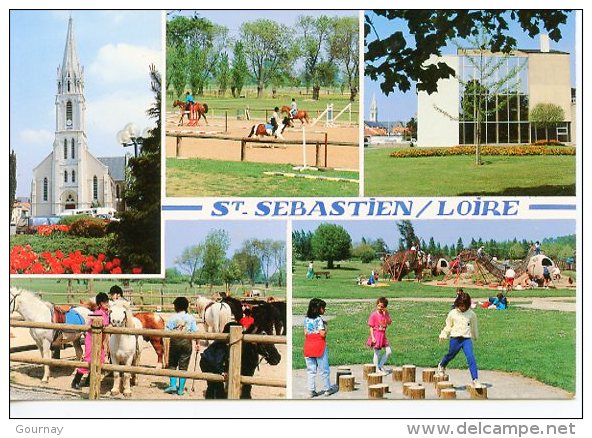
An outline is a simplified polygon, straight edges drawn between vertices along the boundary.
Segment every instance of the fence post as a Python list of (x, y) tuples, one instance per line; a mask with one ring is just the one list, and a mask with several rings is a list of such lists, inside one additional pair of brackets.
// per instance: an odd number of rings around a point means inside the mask
[(225, 133), (229, 132), (228, 131), (228, 112), (226, 109), (225, 114)]
[(241, 385), (240, 381), (241, 377), (241, 370), (243, 331), (242, 326), (230, 326), (229, 353), (229, 362), (228, 385), (228, 399), (240, 399)]
[(92, 338), (91, 349), (91, 355), (89, 367), (90, 372), (89, 377), (90, 381), (89, 394), (89, 399), (94, 400), (98, 400), (100, 395), (101, 373), (102, 364), (101, 361), (101, 353), (103, 341), (103, 321), (101, 317), (91, 317), (91, 334)]
[(176, 153), (175, 157), (178, 158), (179, 156), (181, 144), (182, 137), (178, 136), (176, 138)]
[(315, 146), (315, 167), (321, 167), (320, 164), (320, 145), (319, 141), (316, 141)]
[(245, 159), (246, 151), (246, 142), (245, 140), (241, 140), (241, 147), (240, 156), (240, 160), (242, 163)]
[(325, 161), (324, 159), (325, 168), (329, 167), (328, 166), (328, 162), (327, 164), (328, 158), (328, 135), (325, 131), (324, 138), (324, 145)]

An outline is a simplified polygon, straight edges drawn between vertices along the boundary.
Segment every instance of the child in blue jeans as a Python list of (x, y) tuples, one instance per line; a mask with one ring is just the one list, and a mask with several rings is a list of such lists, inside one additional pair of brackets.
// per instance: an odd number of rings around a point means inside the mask
[[(328, 357), (328, 349), (326, 345), (326, 340), (327, 328), (326, 323), (321, 317), (325, 312), (326, 302), (317, 298), (313, 298), (309, 303), (307, 314), (304, 320), (305, 350), (308, 344), (314, 342), (317, 346), (324, 347), (316, 353), (309, 353), (312, 355), (307, 357), (305, 352), (305, 358), (307, 367), (309, 398), (317, 397), (322, 394), (328, 396), (336, 392), (336, 388), (331, 385), (330, 376), (330, 369)], [(318, 371), (323, 379), (324, 391), (316, 392), (316, 375)]]
[(439, 342), (441, 342), (450, 336), (449, 350), (438, 365), (438, 374), (444, 374), (445, 368), (450, 361), (454, 359), (458, 352), (462, 349), (466, 357), (475, 389), (483, 387), (478, 380), (478, 371), (476, 361), (473, 352), (473, 348), (472, 341), (478, 339), (478, 328), (476, 315), (471, 309), (471, 299), (468, 293), (460, 291), (457, 295), (453, 309), (449, 312), (446, 320), (446, 324), (439, 336)]

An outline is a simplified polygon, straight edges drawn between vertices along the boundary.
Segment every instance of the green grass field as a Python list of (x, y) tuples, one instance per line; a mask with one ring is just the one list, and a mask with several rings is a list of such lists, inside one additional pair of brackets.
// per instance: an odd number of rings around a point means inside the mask
[[(266, 171), (270, 171), (294, 173), (293, 166), (289, 165), (221, 161), (213, 160), (168, 158), (166, 172), (166, 190), (167, 196), (179, 197), (184, 196), (286, 196), (357, 196), (359, 192), (359, 184), (352, 182), (328, 181), (317, 179), (293, 178), (262, 175)], [(300, 174), (307, 174), (325, 177), (337, 177), (358, 180), (359, 176), (358, 172), (336, 171), (307, 171)]]
[(576, 156), (483, 156), (484, 166), (475, 166), (473, 156), (430, 157), (412, 158), (392, 158), (388, 156), (397, 148), (365, 149), (365, 196), (469, 196), (474, 195), (509, 196), (575, 196)]
[[(478, 316), (480, 337), (473, 345), (479, 369), (515, 372), (553, 386), (559, 387), (571, 392), (575, 392), (575, 327), (575, 313), (521, 309), (516, 307), (510, 307), (505, 311), (475, 310)], [(390, 366), (410, 363), (424, 367), (434, 367), (447, 350), (447, 344), (438, 344), (438, 337), (450, 307), (449, 303), (398, 302), (389, 304), (389, 311), (394, 321), (387, 335), (394, 351), (389, 361)], [(361, 364), (371, 362), (372, 352), (365, 344), (368, 334), (367, 319), (375, 303), (357, 303), (353, 304), (339, 303), (328, 303), (325, 316), (335, 316), (328, 323), (328, 342), (331, 365)], [(293, 327), (293, 369), (305, 368), (302, 352), (304, 336), (300, 327)], [(449, 366), (456, 368), (466, 367), (466, 362), (461, 353)], [(306, 311), (306, 305), (298, 305), (292, 308), (295, 315), (303, 315)]]

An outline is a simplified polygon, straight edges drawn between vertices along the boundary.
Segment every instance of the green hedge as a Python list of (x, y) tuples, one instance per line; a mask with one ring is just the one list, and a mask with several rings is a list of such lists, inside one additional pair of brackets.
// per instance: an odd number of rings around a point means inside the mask
[(15, 235), (10, 237), (10, 249), (16, 246), (23, 246), (30, 245), (34, 252), (39, 253), (46, 251), (54, 252), (59, 250), (66, 254), (80, 250), (84, 255), (97, 255), (101, 253), (107, 253), (110, 242), (113, 237), (110, 235), (100, 238), (90, 238), (66, 236), (62, 235), (58, 237), (50, 236), (24, 235)]
[[(512, 156), (547, 155), (576, 155), (576, 148), (569, 146), (558, 146), (554, 147), (529, 145), (521, 145), (519, 146), (481, 146), (481, 155)], [(455, 146), (451, 147), (443, 147), (433, 148), (429, 147), (413, 148), (398, 150), (390, 154), (391, 157), (400, 158), (426, 157), (464, 155), (475, 155), (476, 151), (476, 146)]]

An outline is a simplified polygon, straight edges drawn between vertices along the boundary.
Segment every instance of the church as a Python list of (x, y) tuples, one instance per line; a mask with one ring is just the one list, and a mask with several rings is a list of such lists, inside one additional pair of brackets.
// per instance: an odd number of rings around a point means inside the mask
[(37, 166), (33, 169), (33, 179), (31, 189), (31, 212), (33, 216), (63, 215), (67, 210), (77, 210), (101, 207), (119, 210), (123, 208), (122, 196), (125, 179), (126, 156), (97, 158), (89, 152), (86, 131), (86, 109), (84, 91), (84, 69), (80, 64), (77, 51), (72, 18), (70, 16), (62, 65), (57, 70), (57, 90), (55, 102), (55, 136), (52, 152)]

